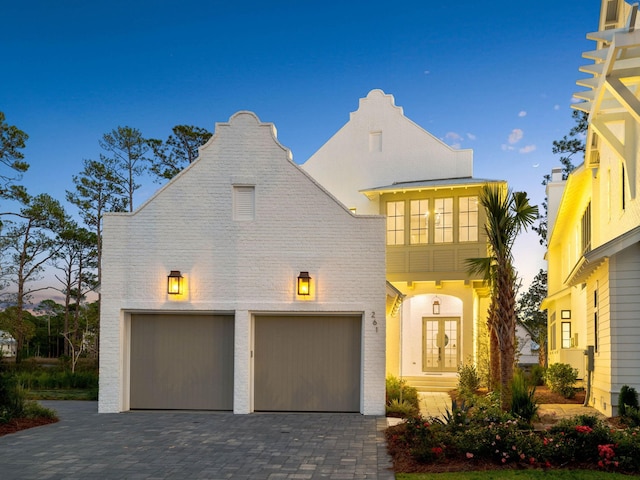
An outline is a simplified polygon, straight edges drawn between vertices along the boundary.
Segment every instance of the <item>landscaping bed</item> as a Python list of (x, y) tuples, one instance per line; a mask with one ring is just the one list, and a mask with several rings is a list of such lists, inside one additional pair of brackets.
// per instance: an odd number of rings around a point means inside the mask
[[(395, 473), (432, 473), (478, 471), (502, 469), (587, 469), (637, 474), (640, 470), (640, 428), (626, 428), (620, 418), (604, 419), (599, 414), (589, 415), (577, 415), (571, 418), (555, 419), (540, 430), (540, 424), (524, 422), (501, 410), (498, 406), (482, 399), (473, 407), (460, 407), (460, 402), (454, 402), (454, 410), (441, 418), (413, 417), (405, 422), (387, 429), (386, 436), (388, 451), (392, 458)], [(545, 387), (538, 387), (536, 399), (540, 404), (580, 404), (585, 400), (583, 391), (570, 399), (552, 393)], [(456, 394), (452, 391), (452, 398), (456, 400)]]
[(52, 419), (50, 418), (39, 417), (41, 418), (19, 418), (13, 419), (6, 423), (0, 423), (0, 436), (15, 433), (19, 431), (36, 427), (49, 424), (58, 422), (57, 418)]

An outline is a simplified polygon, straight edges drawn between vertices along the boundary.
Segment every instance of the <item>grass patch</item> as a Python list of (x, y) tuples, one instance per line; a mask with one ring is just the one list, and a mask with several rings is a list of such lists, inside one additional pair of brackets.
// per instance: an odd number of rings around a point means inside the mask
[(97, 389), (68, 389), (64, 390), (54, 389), (40, 389), (36, 390), (29, 390), (25, 392), (27, 400), (71, 400), (94, 401), (98, 399), (98, 393)]
[(428, 474), (420, 474), (396, 473), (396, 480), (504, 480), (508, 479), (529, 480), (627, 480), (631, 477), (623, 474), (588, 470), (535, 470), (491, 470), (464, 472), (459, 472)]

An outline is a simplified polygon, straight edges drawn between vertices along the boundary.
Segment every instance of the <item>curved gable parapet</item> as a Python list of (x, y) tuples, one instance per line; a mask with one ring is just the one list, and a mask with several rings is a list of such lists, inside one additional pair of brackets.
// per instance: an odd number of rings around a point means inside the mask
[(376, 185), (388, 185), (397, 182), (469, 177), (473, 177), (473, 151), (469, 149), (454, 149), (405, 116), (402, 108), (395, 105), (393, 96), (378, 89), (369, 92), (366, 98), (360, 99), (359, 109), (350, 114), (350, 120), (301, 166), (349, 208), (356, 208), (360, 211), (377, 211), (377, 206), (369, 203), (358, 191)]
[(271, 137), (276, 145), (283, 150), (287, 154), (287, 158), (292, 161), (292, 154), (290, 149), (281, 144), (277, 137), (277, 130), (274, 124), (269, 122), (262, 122), (254, 112), (243, 110), (235, 113), (229, 118), (228, 122), (216, 122), (215, 126), (214, 133), (206, 143), (199, 147), (199, 158), (201, 158), (203, 152), (211, 145), (217, 142), (220, 137), (224, 135), (225, 128), (240, 128), (248, 130), (258, 129), (261, 130), (268, 130)]
[(395, 97), (391, 94), (386, 94), (382, 89), (372, 89), (365, 98), (360, 98), (358, 110), (350, 113), (350, 119), (351, 119), (360, 112), (377, 106), (390, 107), (396, 110), (399, 115), (404, 116), (403, 108), (395, 104)]

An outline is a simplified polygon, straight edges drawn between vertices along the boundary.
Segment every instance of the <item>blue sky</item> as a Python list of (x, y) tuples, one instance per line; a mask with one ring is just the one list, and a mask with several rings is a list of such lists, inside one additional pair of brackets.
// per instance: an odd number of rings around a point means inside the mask
[[(361, 98), (376, 87), (392, 94), (409, 118), (446, 143), (474, 150), (474, 177), (506, 179), (515, 190), (526, 190), (536, 205), (545, 199), (541, 178), (560, 162), (551, 153), (552, 141), (563, 137), (573, 125), (570, 106), (580, 73), (577, 67), (588, 63), (580, 54), (596, 47), (584, 35), (597, 29), (600, 0), (509, 2), (484, 2), (461, 0), (456, 2), (351, 0), (315, 2), (298, 0), (247, 1), (155, 1), (1, 0), (3, 23), (0, 33), (4, 67), (0, 76), (0, 107), (9, 122), (30, 134), (25, 158), (31, 165), (22, 182), (32, 194), (46, 192), (63, 201), (65, 190), (74, 188), (70, 178), (82, 169), (82, 159), (99, 158), (98, 138), (116, 127), (127, 125), (140, 129), (145, 137), (166, 138), (175, 124), (191, 124), (213, 130), (215, 122), (225, 122), (236, 110), (253, 110), (262, 120), (276, 124), (280, 142), (292, 150), (295, 162), (302, 163), (345, 123)], [(533, 236), (522, 250), (536, 265), (518, 267), (524, 275), (536, 271), (542, 255)], [(159, 186), (148, 180), (135, 200), (138, 205)]]

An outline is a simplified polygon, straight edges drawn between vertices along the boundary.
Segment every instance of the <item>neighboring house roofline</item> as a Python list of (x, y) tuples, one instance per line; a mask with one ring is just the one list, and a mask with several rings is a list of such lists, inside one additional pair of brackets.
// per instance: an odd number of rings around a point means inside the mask
[(606, 259), (640, 242), (640, 225), (627, 232), (584, 254), (565, 281), (566, 285), (573, 286), (584, 282), (592, 272), (596, 270)]
[(571, 293), (571, 288), (565, 288), (543, 299), (539, 308), (540, 311), (548, 310), (551, 306), (551, 304), (561, 298), (565, 297)]
[(586, 177), (581, 174), (586, 172), (585, 164), (581, 163), (568, 175), (567, 179), (562, 181), (565, 185), (559, 202), (559, 206), (552, 229), (548, 234), (548, 247), (554, 243), (554, 238), (564, 227), (565, 222), (563, 222), (565, 216), (575, 214), (575, 202), (582, 193), (583, 189), (582, 181), (586, 181)]
[(613, 239), (586, 253), (582, 256), (565, 281), (565, 285), (573, 286), (582, 283), (608, 258), (640, 242), (640, 226), (639, 226)]

